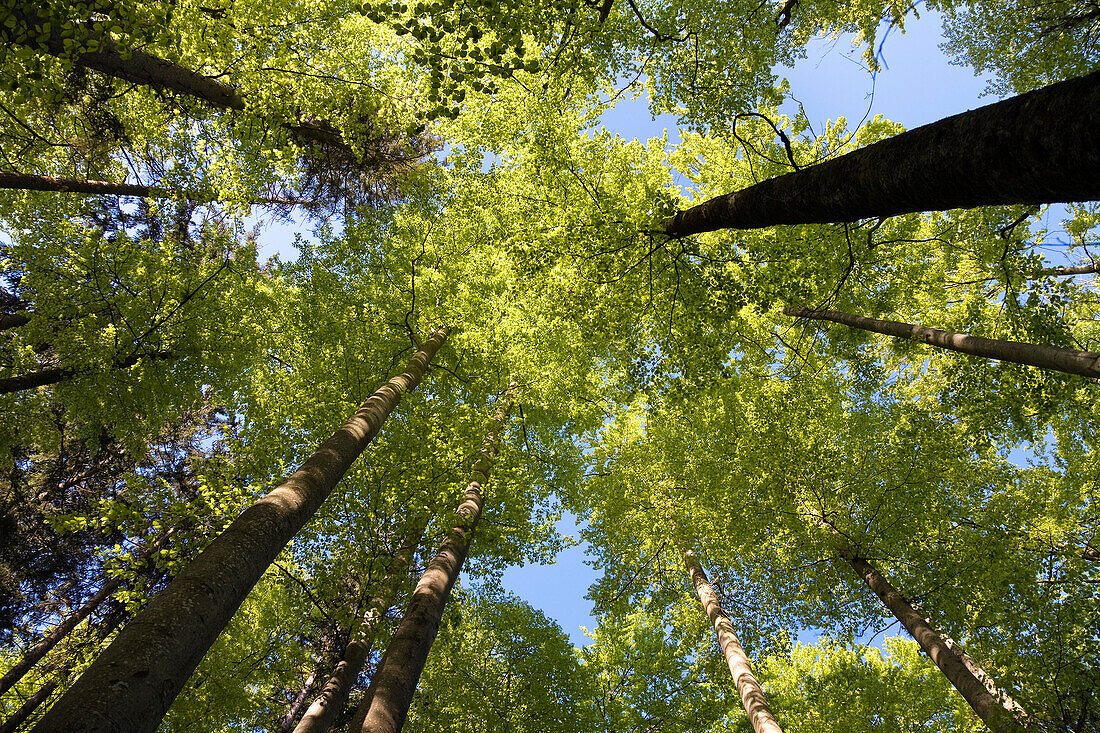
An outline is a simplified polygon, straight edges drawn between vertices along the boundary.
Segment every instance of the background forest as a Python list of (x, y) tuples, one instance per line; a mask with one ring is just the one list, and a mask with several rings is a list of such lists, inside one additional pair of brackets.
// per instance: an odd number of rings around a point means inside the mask
[[(1100, 731), (1100, 446), (1096, 426), (1100, 347), (1095, 256), (1100, 174), (1100, 8), (1094, 0), (909, 1), (517, 0), (202, 0), (0, 0), (0, 664), (0, 731), (524, 731), (581, 733), (955, 731)], [(819, 36), (852, 34), (873, 71), (880, 48), (928, 9), (942, 14), (947, 51), (1009, 102), (910, 133), (884, 118), (817, 129), (784, 103), (783, 71)], [(506, 568), (549, 561), (569, 542), (555, 528), (564, 511), (578, 517), (598, 578), (586, 595), (598, 623), (586, 648), (575, 648), (559, 625), (499, 584)], [(607, 109), (640, 93), (655, 114), (676, 115), (682, 139), (623, 140), (598, 124)], [(301, 227), (298, 257), (258, 258), (257, 216)], [(860, 641), (888, 628), (878, 647)]]

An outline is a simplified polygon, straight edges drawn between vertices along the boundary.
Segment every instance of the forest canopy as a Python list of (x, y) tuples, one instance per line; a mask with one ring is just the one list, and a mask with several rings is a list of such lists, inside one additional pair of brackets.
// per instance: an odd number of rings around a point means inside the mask
[[(1100, 183), (1100, 9), (1094, 0), (976, 2), (623, 0), (222, 1), (0, 1), (0, 731), (508, 731), (602, 733), (901, 731), (1100, 731), (1100, 435), (1100, 316), (1096, 284)], [(815, 127), (787, 102), (786, 70), (821, 36), (851, 38), (874, 73), (893, 33), (929, 19), (942, 16), (946, 53), (989, 80), (990, 105), (910, 130), (882, 117)], [(549, 562), (572, 541), (557, 529), (563, 513), (576, 516), (597, 579), (585, 596), (597, 624), (577, 649), (557, 623), (500, 584), (505, 569)], [(600, 115), (634, 96), (680, 123), (680, 139), (627, 140), (605, 129)], [(300, 227), (296, 256), (263, 258), (260, 219)]]

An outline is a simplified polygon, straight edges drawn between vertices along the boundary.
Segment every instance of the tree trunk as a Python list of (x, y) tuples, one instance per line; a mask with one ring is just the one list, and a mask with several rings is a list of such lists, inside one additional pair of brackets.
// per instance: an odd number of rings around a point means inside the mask
[(712, 624), (752, 727), (755, 733), (783, 733), (769, 706), (761, 686), (753, 674), (749, 659), (737, 637), (730, 619), (722, 607), (701, 565), (693, 552), (688, 549), (682, 549), (685, 567), (703, 606), (706, 615)]
[[(57, 627), (43, 638), (13, 667), (0, 678), (0, 696), (12, 687), (50, 651), (109, 597), (123, 585), (124, 579), (116, 576), (104, 583), (100, 590), (96, 593), (78, 609), (59, 623)], [(141, 562), (147, 560), (160, 550), (175, 530), (169, 529), (143, 550), (140, 557)], [(113, 628), (112, 625), (102, 636), (108, 635)]]
[(1026, 714), (1014, 715), (1012, 710), (1001, 704), (985, 685), (968, 667), (960, 656), (953, 651), (943, 638), (898, 592), (868, 561), (842, 549), (841, 555), (905, 628), (977, 714), (994, 733), (1025, 730), (1029, 720)]
[[(82, 51), (65, 47), (65, 37), (56, 18), (41, 17), (38, 12), (27, 9), (34, 6), (16, 4), (10, 15), (17, 25), (0, 29), (0, 36), (10, 43), (22, 45), (63, 58), (71, 58), (74, 63), (129, 82), (196, 97), (217, 107), (241, 110), (245, 108), (244, 100), (234, 87), (137, 49), (126, 49), (127, 57), (123, 57), (116, 43), (108, 36), (90, 31), (87, 40), (97, 42), (98, 48), (94, 51)], [(49, 36), (43, 40), (33, 29), (48, 22), (51, 29)]]
[(13, 733), (28, 719), (33, 712), (47, 700), (59, 684), (59, 680), (56, 676), (25, 701), (23, 705), (0, 725), (0, 733)]
[(1069, 276), (1081, 274), (1088, 274), (1100, 272), (1100, 263), (1093, 262), (1093, 263), (1070, 266), (1043, 268), (1034, 271), (1030, 278), (1031, 279), (1047, 276)]
[(719, 196), (671, 216), (663, 225), (667, 234), (676, 237), (728, 228), (748, 229), (784, 224), (844, 222), (915, 212), (1007, 204), (1034, 204), (1100, 200), (1100, 78), (1099, 71), (929, 124), (822, 163)]
[(410, 704), (432, 644), (437, 634), (443, 611), (454, 583), (460, 572), (483, 507), (482, 486), (488, 482), (490, 470), (498, 449), (498, 438), (512, 405), (514, 382), (502, 396), (484, 440), (482, 450), (473, 470), (474, 475), (467, 487), (464, 500), (457, 510), (456, 521), (436, 556), (428, 566), (417, 585), (403, 619), (390, 641), (368, 691), (367, 698), (356, 714), (356, 719), (363, 717), (361, 727), (353, 720), (351, 733), (397, 733), (405, 722)]
[(22, 326), (29, 322), (30, 318), (29, 314), (25, 312), (10, 313), (0, 314), (0, 331), (4, 331)]
[[(212, 192), (190, 191), (153, 186), (88, 179), (61, 177), (0, 171), (0, 189), (4, 189), (120, 196), (134, 196), (146, 198), (173, 199), (181, 198), (196, 203), (206, 203), (218, 200), (217, 194)], [(260, 205), (308, 205), (315, 202), (309, 200), (290, 198), (267, 197), (254, 199), (248, 203)], [(0, 331), (10, 327), (5, 320), (22, 316), (23, 321), (13, 325), (22, 325), (28, 318), (25, 313), (9, 316), (0, 316)]]
[(407, 536), (396, 556), (387, 569), (380, 593), (370, 598), (352, 639), (346, 649), (342, 659), (325, 685), (320, 695), (311, 705), (292, 733), (326, 733), (344, 709), (353, 686), (363, 666), (371, 651), (374, 639), (383, 619), (390, 608), (408, 569), (416, 548), (419, 544), (426, 528), (426, 519), (419, 523)]
[(280, 733), (290, 733), (294, 728), (294, 724), (306, 702), (310, 694), (321, 671), (319, 667), (313, 670), (307, 678), (288, 711), (280, 723), (279, 729)]
[(824, 320), (899, 338), (920, 341), (946, 349), (976, 356), (1011, 362), (1093, 378), (1100, 377), (1100, 353), (1077, 351), (1063, 348), (1042, 346), (1028, 343), (978, 337), (912, 324), (888, 320), (881, 320), (829, 310), (812, 310), (802, 307), (789, 306), (782, 309), (785, 315), (817, 320)]
[(67, 617), (25, 654), (20, 661), (0, 678), (0, 695), (5, 692), (18, 682), (28, 672), (52, 649), (97, 608), (105, 600), (120, 588), (123, 583), (123, 578), (117, 577), (109, 580), (87, 601), (78, 609)]
[[(58, 367), (50, 367), (19, 376), (0, 378), (0, 395), (23, 391), (66, 381), (89, 372), (85, 370), (76, 370)], [(144, 354), (131, 354), (121, 359), (116, 359), (110, 368), (115, 369), (126, 369), (135, 365), (142, 359), (161, 360), (167, 360), (176, 358), (176, 354), (169, 352), (156, 352)]]
[(72, 733), (153, 731), (214, 640), (272, 561), (322, 504), (340, 478), (370, 442), (403, 394), (417, 386), (450, 329), (436, 331), (413, 356), (404, 373), (389, 380), (331, 437), (301, 467), (273, 491), (247, 509), (199, 555), (127, 625), (34, 729), (40, 733), (63, 730)]

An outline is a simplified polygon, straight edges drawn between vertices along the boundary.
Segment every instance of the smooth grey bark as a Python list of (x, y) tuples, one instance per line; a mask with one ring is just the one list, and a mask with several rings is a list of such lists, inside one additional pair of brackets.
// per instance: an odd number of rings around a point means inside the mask
[[(400, 625), (391, 638), (364, 700), (352, 721), (351, 733), (397, 733), (403, 725), (427, 657), (438, 631), (444, 608), (467, 555), (470, 542), (483, 508), (482, 488), (488, 482), (491, 468), (498, 451), (498, 438), (510, 411), (515, 387), (514, 382), (501, 397), (484, 440), (462, 503), (457, 510), (454, 524), (436, 556), (429, 564), (416, 587)], [(361, 715), (362, 723), (357, 725)]]
[(684, 564), (706, 614), (712, 625), (751, 724), (755, 733), (783, 733), (770, 708), (763, 690), (752, 671), (750, 661), (738, 639), (731, 621), (721, 605), (698, 559), (690, 549), (682, 549)]
[(785, 224), (846, 222), (915, 212), (1007, 204), (1034, 204), (1100, 200), (1100, 81), (1100, 71), (931, 123), (825, 162), (710, 199), (668, 218), (662, 225), (667, 234), (676, 237), (728, 228), (748, 229)]
[(375, 637), (383, 619), (391, 607), (426, 528), (426, 520), (420, 522), (411, 530), (394, 558), (388, 567), (379, 592), (368, 599), (363, 613), (341, 660), (326, 683), (319, 696), (315, 699), (292, 733), (326, 733), (344, 709), (353, 686), (372, 648)]
[(899, 338), (924, 342), (934, 346), (971, 355), (1011, 362), (1093, 378), (1100, 377), (1100, 353), (1073, 350), (1027, 343), (972, 336), (909, 323), (877, 319), (830, 310), (814, 310), (789, 305), (782, 310), (785, 315), (816, 320), (828, 321)]
[(1027, 730), (1028, 719), (1021, 709), (1019, 716), (1015, 715), (992, 694), (984, 681), (978, 678), (963, 660), (928, 622), (866, 559), (858, 557), (850, 549), (840, 546), (840, 553), (843, 558), (899, 621), (976, 713), (994, 733), (1005, 733)]
[(428, 369), (429, 362), (445, 340), (450, 329), (439, 329), (419, 348), (404, 371), (377, 390), (356, 413), (295, 472), (270, 493), (247, 509), (137, 615), (36, 726), (37, 733), (64, 731), (68, 733), (152, 733), (213, 642), (275, 557), (318, 509), (338, 481), (375, 436), (404, 393), (415, 388)]

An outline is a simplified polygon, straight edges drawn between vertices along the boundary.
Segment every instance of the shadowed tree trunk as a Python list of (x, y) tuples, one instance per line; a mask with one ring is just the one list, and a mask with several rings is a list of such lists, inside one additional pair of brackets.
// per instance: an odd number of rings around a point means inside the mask
[[(21, 660), (0, 678), (0, 694), (4, 693), (14, 685), (50, 651), (103, 603), (109, 597), (123, 585), (124, 581), (123, 577), (116, 577), (109, 580), (87, 601), (78, 609), (67, 617), (25, 654)], [(140, 561), (148, 560), (159, 551), (176, 530), (169, 529), (147, 547), (140, 555)]]
[(406, 577), (411, 560), (426, 528), (426, 520), (422, 520), (408, 533), (397, 554), (387, 569), (378, 594), (369, 598), (357, 628), (354, 632), (341, 660), (319, 695), (294, 729), (293, 733), (326, 733), (345, 707), (352, 688), (366, 660), (370, 654), (376, 634), (398, 591), (402, 580)]
[(402, 621), (390, 641), (364, 700), (351, 724), (350, 733), (397, 733), (405, 722), (410, 704), (432, 644), (437, 634), (444, 608), (466, 557), (471, 539), (481, 514), (483, 505), (482, 488), (488, 481), (491, 468), (498, 449), (498, 438), (511, 408), (515, 386), (513, 382), (501, 397), (473, 470), (474, 475), (467, 487), (464, 500), (456, 512), (456, 521), (436, 556), (428, 566), (416, 587)]
[(59, 683), (59, 679), (55, 677), (47, 683), (25, 701), (23, 705), (0, 725), (0, 733), (12, 733), (20, 728), (34, 712), (38, 708), (52, 695)]
[[(0, 378), (0, 395), (32, 389), (67, 381), (83, 374), (89, 373), (88, 370), (77, 370), (58, 367), (50, 367), (19, 376)], [(142, 354), (132, 354), (113, 363), (111, 369), (126, 369), (135, 365), (143, 359), (160, 360), (170, 360), (178, 357), (173, 352), (154, 352)]]
[(728, 228), (748, 229), (785, 224), (845, 222), (916, 212), (1006, 204), (1034, 204), (1100, 200), (1100, 79), (1100, 71), (928, 124), (825, 162), (708, 200), (668, 218), (663, 225), (667, 234), (676, 237)]
[(688, 549), (682, 549), (684, 564), (706, 614), (714, 629), (750, 722), (755, 733), (783, 733), (770, 708), (762, 688), (752, 672), (749, 658), (738, 640), (731, 621), (723, 608), (694, 552)]
[[(202, 204), (220, 199), (216, 193), (196, 191), (183, 191), (170, 188), (87, 179), (60, 177), (0, 171), (0, 189), (27, 190), (48, 192), (81, 193), (98, 195), (133, 196), (148, 198), (184, 199)], [(251, 200), (251, 204), (303, 205), (313, 203), (307, 200), (269, 197)], [(8, 327), (3, 320), (4, 316), (0, 316), (0, 331)]]
[(136, 616), (34, 728), (40, 733), (65, 730), (69, 733), (153, 732), (203, 656), (271, 562), (323, 503), (335, 485), (373, 438), (404, 393), (415, 388), (427, 370), (430, 360), (446, 339), (449, 329), (438, 330), (415, 352), (404, 373), (389, 380), (289, 478), (258, 502), (249, 507)]
[(1006, 361), (1093, 378), (1100, 377), (1100, 353), (1077, 351), (1063, 348), (1042, 346), (1028, 343), (978, 337), (902, 322), (876, 319), (829, 310), (813, 310), (802, 307), (789, 306), (782, 309), (785, 315), (816, 320), (829, 321), (856, 328), (904, 339), (920, 341), (949, 350), (976, 356)]

